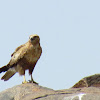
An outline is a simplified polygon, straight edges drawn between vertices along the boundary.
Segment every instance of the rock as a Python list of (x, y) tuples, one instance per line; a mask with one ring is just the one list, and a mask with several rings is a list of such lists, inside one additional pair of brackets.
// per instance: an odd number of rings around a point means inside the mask
[(97, 74), (93, 75), (86, 77), (82, 79), (77, 83), (72, 87), (74, 88), (87, 87), (93, 86), (96, 87), (100, 87), (100, 74)]
[[(0, 93), (0, 100), (100, 100), (100, 94), (99, 75), (95, 74), (97, 75), (93, 75), (93, 78), (92, 76), (86, 77), (83, 79), (79, 81), (79, 83), (76, 83), (73, 87), (69, 89), (59, 90), (55, 90), (44, 87), (31, 83), (22, 84), (8, 89), (1, 92)], [(80, 81), (83, 85), (84, 81), (84, 79), (85, 81), (86, 79), (85, 84), (88, 84), (81, 87), (80, 88)], [(95, 84), (98, 83), (98, 85), (92, 85)], [(90, 86), (89, 84), (92, 82), (92, 83)], [(92, 81), (87, 81), (90, 80)], [(79, 85), (75, 85), (78, 84), (79, 84)]]

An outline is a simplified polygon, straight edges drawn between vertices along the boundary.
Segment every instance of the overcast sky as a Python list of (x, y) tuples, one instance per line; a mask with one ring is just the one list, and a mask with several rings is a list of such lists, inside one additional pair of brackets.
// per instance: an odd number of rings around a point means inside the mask
[[(41, 40), (41, 44), (43, 51), (42, 55), (37, 64), (33, 73), (34, 80), (39, 83), (39, 85), (50, 88), (58, 90), (59, 89), (64, 89), (72, 87), (74, 84), (84, 77), (98, 73), (100, 73), (100, 0), (0, 0), (0, 65), (1, 67), (7, 64), (11, 58), (10, 56), (18, 46), (27, 42), (29, 38), (29, 35), (33, 34), (37, 34), (39, 35)], [(0, 91), (13, 87), (13, 86), (21, 84), (23, 80), (23, 76), (19, 76), (18, 72), (16, 75), (15, 75), (9, 80), (5, 82), (1, 80), (0, 81)], [(29, 80), (30, 78), (27, 71), (26, 72), (26, 79)], [(4, 73), (1, 73), (0, 76), (1, 78)]]

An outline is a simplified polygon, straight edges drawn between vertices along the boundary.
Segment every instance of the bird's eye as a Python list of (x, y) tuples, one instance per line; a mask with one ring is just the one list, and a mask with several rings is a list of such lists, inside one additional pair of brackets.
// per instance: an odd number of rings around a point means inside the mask
[(37, 36), (35, 36), (31, 38), (32, 41), (36, 39)]
[(32, 37), (35, 39), (37, 36)]
[(34, 40), (34, 38), (31, 38), (31, 40)]

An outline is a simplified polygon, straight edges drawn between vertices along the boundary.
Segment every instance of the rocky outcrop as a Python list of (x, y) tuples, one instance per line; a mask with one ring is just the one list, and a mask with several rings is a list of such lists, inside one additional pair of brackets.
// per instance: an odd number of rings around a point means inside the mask
[(77, 83), (73, 86), (73, 88), (77, 88), (86, 87), (92, 87), (90, 86), (95, 87), (100, 87), (100, 74), (94, 74), (96, 75), (89, 76), (82, 79)]
[[(99, 84), (100, 75), (98, 74), (95, 75), (87, 77), (84, 78), (77, 83), (71, 88), (69, 89), (59, 90), (55, 90), (44, 87), (31, 83), (21, 84), (22, 85), (15, 86), (6, 90), (2, 91), (0, 94), (0, 100), (100, 100), (100, 84), (99, 86), (100, 82)], [(83, 84), (85, 85), (82, 85)]]

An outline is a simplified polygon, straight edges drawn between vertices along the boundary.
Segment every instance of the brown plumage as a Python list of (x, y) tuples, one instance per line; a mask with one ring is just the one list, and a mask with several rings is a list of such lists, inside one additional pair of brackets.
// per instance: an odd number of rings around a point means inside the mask
[(25, 76), (25, 70), (29, 69), (27, 70), (29, 70), (29, 74), (31, 75), (31, 79), (30, 83), (31, 82), (37, 83), (33, 80), (32, 75), (32, 73), (37, 62), (41, 55), (42, 51), (42, 49), (40, 45), (40, 39), (38, 35), (30, 35), (29, 40), (28, 42), (22, 45), (17, 48), (16, 48), (15, 52), (11, 55), (11, 59), (9, 63), (5, 66), (4, 65), (1, 69), (0, 67), (0, 73), (3, 72), (7, 71), (3, 77), (1, 79), (5, 81), (6, 81), (10, 78), (17, 72), (21, 75), (24, 75), (24, 82), (22, 83), (26, 83)]

